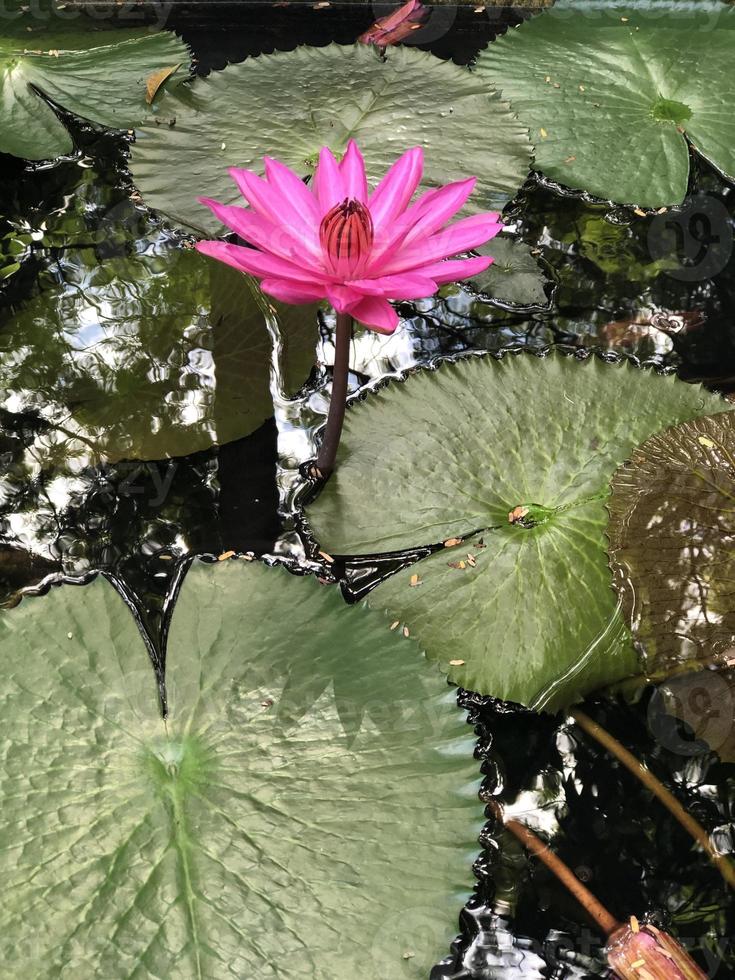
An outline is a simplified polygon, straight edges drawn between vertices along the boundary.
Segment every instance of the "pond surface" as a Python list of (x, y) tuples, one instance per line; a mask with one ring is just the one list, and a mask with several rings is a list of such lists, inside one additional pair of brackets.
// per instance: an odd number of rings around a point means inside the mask
[[(320, 313), (317, 364), (294, 399), (276, 389), (276, 414), (245, 439), (164, 459), (128, 460), (111, 445), (102, 464), (89, 430), (69, 421), (70, 402), (94, 401), (94, 392), (76, 389), (94, 361), (98, 386), (123, 413), (123, 426), (148, 426), (144, 404), (140, 421), (125, 396), (131, 373), (144, 372), (154, 386), (179, 378), (185, 393), (155, 425), (201, 424), (203, 430), (218, 425), (214, 371), (219, 351), (209, 348), (200, 311), (176, 313), (170, 327), (193, 339), (179, 361), (157, 359), (154, 343), (139, 365), (137, 349), (109, 340), (108, 321), (136, 324), (142, 310), (155, 323), (173, 315), (165, 278), (191, 242), (150, 213), (137, 201), (125, 169), (129, 142), (70, 123), (80, 152), (51, 166), (30, 167), (0, 156), (0, 308), (6, 339), (0, 333), (0, 597), (7, 606), (56, 580), (82, 581), (103, 569), (137, 612), (155, 658), (163, 658), (168, 617), (177, 587), (193, 554), (216, 557), (230, 551), (285, 557), (330, 579), (344, 574), (350, 599), (361, 597), (381, 576), (418, 556), (324, 564), (300, 522), (301, 465), (314, 454), (314, 433), (323, 422), (334, 322)], [(680, 213), (647, 216), (564, 193), (532, 177), (507, 209), (504, 218), (537, 253), (548, 278), (545, 307), (509, 309), (452, 286), (438, 298), (400, 306), (401, 326), (392, 338), (360, 333), (354, 341), (352, 387), (355, 392), (408, 369), (468, 351), (543, 350), (553, 344), (656, 364), (726, 394), (735, 391), (735, 258), (732, 254), (734, 190), (700, 160), (695, 166), (690, 198)], [(724, 883), (680, 828), (630, 775), (566, 722), (460, 691), (477, 735), (484, 797), (502, 800), (509, 812), (552, 835), (557, 851), (617, 916), (652, 914), (687, 944), (713, 977), (735, 974), (735, 918)], [(489, 822), (482, 836), (475, 896), (460, 915), (460, 936), (431, 979), (604, 976), (601, 944), (579, 909), (542, 867), (536, 867)], [(660, 699), (647, 689), (633, 706), (611, 698), (596, 700), (586, 708), (670, 785), (726, 853), (735, 851), (734, 770), (667, 713)], [(202, 72), (263, 51), (354, 39), (373, 19), (371, 11), (315, 10), (298, 5), (298, 10), (244, 10), (231, 20), (200, 23), (182, 14), (175, 24), (196, 52)], [(426, 47), (465, 64), (496, 32), (517, 21), (514, 14), (478, 17), (470, 9), (457, 14)], [(406, 948), (422, 942), (406, 910)], [(15, 316), (26, 316), (23, 344), (12, 335)], [(33, 332), (38, 323), (58, 323), (58, 329)], [(114, 267), (114, 283), (99, 270)]]

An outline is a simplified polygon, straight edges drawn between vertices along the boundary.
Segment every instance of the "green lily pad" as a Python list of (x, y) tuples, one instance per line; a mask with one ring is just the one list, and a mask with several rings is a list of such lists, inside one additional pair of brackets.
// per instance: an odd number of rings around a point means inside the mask
[[(73, 145), (70, 135), (46, 100), (50, 100), (69, 112), (96, 124), (118, 129), (128, 129), (139, 123), (150, 112), (146, 100), (146, 83), (150, 76), (164, 68), (189, 65), (190, 56), (186, 45), (169, 31), (152, 34), (140, 31), (114, 32), (109, 36), (63, 31), (57, 36), (51, 33), (30, 33), (0, 38), (0, 100), (3, 106), (3, 125), (0, 134), (0, 151), (33, 160), (48, 159), (72, 152)], [(186, 72), (180, 70), (174, 78), (185, 77)]]
[(131, 174), (149, 206), (204, 234), (222, 234), (222, 227), (196, 199), (203, 194), (231, 204), (242, 201), (227, 171), (234, 165), (262, 171), (264, 155), (274, 156), (305, 176), (311, 173), (322, 145), (343, 153), (349, 138), (355, 138), (365, 154), (369, 174), (379, 179), (405, 149), (420, 143), (425, 149), (425, 186), (435, 186), (476, 174), (479, 182), (469, 204), (475, 210), (500, 210), (527, 176), (531, 149), (525, 129), (517, 122), (508, 105), (487, 91), (486, 83), (466, 70), (408, 46), (388, 50), (384, 61), (370, 45), (331, 46), (320, 48), (299, 47), (296, 51), (252, 58), (167, 93), (160, 103), (160, 118), (176, 118), (175, 126), (145, 126), (132, 151)]
[(581, 7), (576, 0), (561, 3), (492, 43), (478, 58), (477, 75), (499, 88), (528, 127), (536, 148), (536, 167), (549, 177), (602, 198), (651, 208), (682, 203), (687, 190), (691, 145), (726, 176), (735, 178), (735, 119), (730, 109), (735, 100), (735, 81), (732, 70), (735, 11), (723, 5), (704, 23), (698, 5), (677, 13), (676, 6), (627, 5), (625, 10)]
[(271, 386), (274, 336), (283, 338), (281, 362), (285, 383), (295, 388), (304, 382), (314, 361), (317, 336), (316, 307), (289, 307), (266, 300), (253, 281), (190, 250), (174, 250), (165, 254), (112, 260), (100, 265), (94, 253), (80, 253), (62, 287), (45, 291), (21, 309), (0, 335), (0, 404), (14, 411), (37, 411), (50, 423), (39, 450), (44, 459), (91, 462), (126, 458), (155, 459), (184, 455), (247, 435), (274, 414)]
[[(350, 555), (409, 549), (480, 532), (463, 545), (441, 549), (409, 570), (393, 576), (374, 590), (369, 601), (403, 623), (457, 684), (505, 699), (551, 709), (567, 704), (588, 691), (635, 672), (637, 661), (616, 605), (606, 553), (606, 500), (610, 476), (636, 445), (663, 425), (726, 409), (722, 400), (701, 388), (630, 366), (555, 356), (510, 355), (503, 359), (473, 358), (419, 373), (379, 391), (348, 410), (336, 472), (306, 513), (316, 537), (327, 553)], [(508, 515), (517, 508), (529, 510), (511, 524)], [(386, 445), (401, 446), (401, 452), (386, 452)]]
[(529, 245), (505, 236), (500, 236), (474, 251), (481, 255), (492, 255), (495, 261), (483, 272), (467, 281), (476, 292), (485, 294), (501, 303), (513, 306), (549, 306), (545, 290), (546, 278)]
[[(337, 591), (275, 569), (232, 563), (191, 568), (174, 613), (167, 655), (168, 718), (159, 713), (156, 679), (131, 614), (110, 585), (101, 578), (85, 588), (63, 586), (41, 599), (27, 599), (0, 619), (4, 662), (0, 687), (3, 754), (1, 850), (4, 972), (9, 976), (106, 978), (116, 976), (197, 978), (246, 977), (340, 980), (345, 976), (423, 978), (452, 940), (469, 866), (478, 809), (471, 736), (442, 678), (423, 662), (416, 645), (390, 633), (382, 617), (359, 607), (346, 607)], [(332, 689), (325, 691), (293, 725), (280, 711), (284, 686), (305, 687), (327, 661), (375, 710), (350, 739), (344, 734)], [(402, 928), (407, 919), (421, 928), (419, 942)]]
[(644, 653), (646, 672), (656, 677), (687, 667), (697, 667), (699, 661), (727, 663), (735, 658), (735, 427), (730, 413), (696, 419), (658, 433), (642, 444), (614, 475), (609, 506), (610, 563), (623, 610)]

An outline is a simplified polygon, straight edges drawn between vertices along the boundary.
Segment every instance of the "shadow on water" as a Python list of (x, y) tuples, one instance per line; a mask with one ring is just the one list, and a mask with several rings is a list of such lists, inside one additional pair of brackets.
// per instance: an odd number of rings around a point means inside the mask
[[(344, 577), (349, 599), (358, 599), (382, 576), (421, 556), (398, 555), (388, 561), (342, 559), (328, 569), (302, 531), (296, 504), (302, 483), (298, 468), (313, 453), (315, 432), (323, 420), (333, 324), (326, 314), (314, 328), (315, 368), (298, 397), (276, 402), (276, 413), (243, 438), (155, 458), (132, 458), (98, 442), (93, 392), (77, 389), (87, 348), (64, 329), (62, 299), (96, 311), (84, 340), (102, 354), (117, 322), (125, 339), (138, 328), (131, 278), (95, 279), (95, 268), (111, 263), (162, 261), (163, 272), (189, 241), (142, 208), (126, 177), (127, 139), (101, 135), (71, 121), (79, 153), (52, 166), (34, 167), (0, 156), (0, 272), (13, 266), (0, 285), (0, 600), (11, 606), (24, 592), (104, 571), (136, 611), (159, 665), (174, 591), (192, 555), (218, 556), (229, 551), (289, 557), (328, 576)], [(632, 356), (727, 392), (735, 391), (735, 258), (723, 250), (714, 268), (701, 256), (691, 208), (710, 209), (710, 235), (731, 243), (735, 195), (701, 160), (694, 167), (689, 205), (666, 216), (647, 216), (566, 194), (532, 177), (505, 213), (518, 238), (541, 250), (555, 300), (549, 309), (506, 310), (466, 289), (445, 290), (438, 298), (401, 305), (402, 325), (392, 338), (358, 333), (353, 348), (353, 392), (419, 365), (472, 350), (539, 349), (556, 344)], [(496, 799), (552, 836), (560, 854), (619, 917), (650, 912), (688, 944), (712, 976), (733, 976), (733, 911), (717, 874), (638, 783), (569, 724), (462, 691), (459, 698), (476, 728), (485, 799)], [(599, 941), (577, 906), (490, 821), (483, 833), (476, 894), (461, 915), (462, 934), (431, 980), (594, 976), (605, 974)], [(694, 750), (686, 731), (662, 727), (656, 704), (647, 692), (635, 705), (601, 699), (588, 708), (676, 792), (726, 850), (732, 850), (734, 769), (704, 747)], [(317, 10), (294, 3), (293, 9), (245, 7), (202, 23), (200, 10), (176, 8), (171, 24), (193, 45), (201, 73), (264, 51), (354, 39), (374, 18), (365, 8)], [(154, 350), (148, 369), (154, 386), (181, 370), (190, 399), (174, 406), (170, 422), (173, 446), (212, 388), (218, 353), (201, 346), (198, 334), (178, 361)], [(515, 12), (478, 14), (463, 8), (444, 32), (426, 47), (465, 64), (497, 33), (519, 20)], [(27, 313), (39, 302), (60, 321), (53, 358), (43, 320)], [(21, 316), (40, 330), (37, 358), (31, 341), (8, 343)], [(104, 380), (128, 404), (120, 357)], [(173, 333), (194, 329), (196, 317), (185, 312), (169, 326)], [(39, 363), (57, 374), (42, 378)]]

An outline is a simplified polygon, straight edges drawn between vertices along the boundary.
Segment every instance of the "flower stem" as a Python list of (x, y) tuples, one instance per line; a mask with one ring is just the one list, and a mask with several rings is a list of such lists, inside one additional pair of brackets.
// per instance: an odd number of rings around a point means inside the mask
[(704, 828), (684, 808), (668, 789), (630, 752), (604, 728), (578, 709), (573, 709), (570, 713), (578, 725), (613, 755), (652, 792), (703, 849), (730, 887), (735, 887), (735, 867), (729, 859), (717, 851)]
[(348, 387), (349, 359), (353, 320), (349, 314), (337, 313), (335, 345), (335, 356), (333, 370), (330, 403), (327, 421), (313, 473), (319, 478), (327, 479), (333, 471), (343, 425)]
[(590, 917), (606, 936), (609, 936), (621, 927), (621, 923), (610, 913), (574, 874), (568, 866), (553, 852), (526, 826), (512, 819), (505, 822), (505, 826), (523, 845), (527, 849), (546, 865), (582, 906)]

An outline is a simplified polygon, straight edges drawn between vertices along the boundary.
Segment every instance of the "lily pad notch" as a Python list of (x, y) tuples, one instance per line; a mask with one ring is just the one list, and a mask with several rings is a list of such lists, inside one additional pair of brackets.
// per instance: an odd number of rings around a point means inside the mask
[[(161, 720), (154, 674), (132, 615), (109, 583), (100, 577), (88, 586), (61, 586), (42, 598), (29, 598), (1, 617), (0, 734), (5, 748), (0, 835), (0, 863), (6, 885), (0, 900), (3, 923), (0, 951), (8, 975), (44, 978), (81, 974), (93, 980), (114, 976), (241, 977), (275, 975), (286, 961), (292, 980), (340, 980), (346, 975), (423, 980), (454, 937), (479, 826), (473, 739), (442, 676), (388, 629), (382, 617), (363, 607), (347, 607), (336, 590), (264, 565), (232, 561), (191, 567), (173, 613), (167, 656), (168, 719)], [(404, 959), (406, 920), (426, 939)]]
[[(73, 34), (66, 32), (0, 38), (0, 101), (3, 105), (3, 125), (0, 134), (0, 151), (31, 160), (47, 160), (71, 153), (74, 147), (70, 134), (53, 109), (53, 104), (93, 124), (120, 130), (132, 129), (151, 113), (151, 105), (161, 85), (173, 86), (187, 77), (190, 53), (184, 42), (171, 32), (114, 31), (109, 34)], [(155, 75), (159, 80), (154, 90), (150, 81)]]

